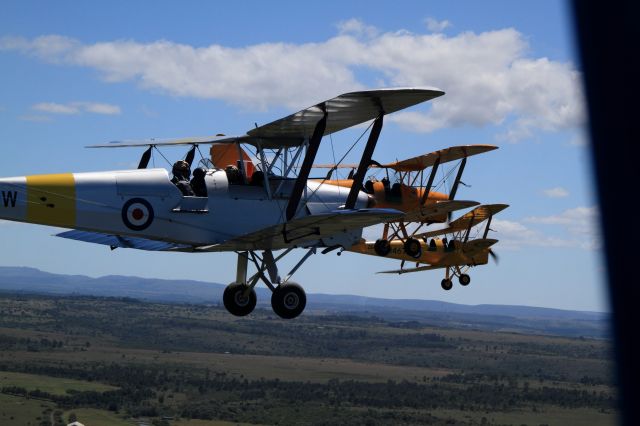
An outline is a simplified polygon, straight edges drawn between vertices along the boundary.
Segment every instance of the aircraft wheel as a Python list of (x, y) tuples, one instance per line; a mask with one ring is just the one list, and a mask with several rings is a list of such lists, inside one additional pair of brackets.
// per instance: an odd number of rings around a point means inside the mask
[(232, 314), (236, 316), (245, 316), (251, 313), (255, 308), (257, 301), (255, 290), (252, 288), (247, 296), (244, 295), (247, 287), (245, 284), (231, 283), (225, 289), (223, 296), (223, 302), (226, 309)]
[(303, 311), (306, 305), (306, 295), (302, 287), (295, 283), (287, 283), (279, 286), (273, 291), (271, 299), (272, 308), (275, 313), (282, 318), (287, 319), (291, 319), (300, 315)]
[(391, 249), (391, 245), (389, 241), (385, 239), (379, 239), (375, 242), (374, 246), (374, 250), (377, 255), (382, 256), (386, 256), (390, 253)]
[(447, 291), (452, 289), (453, 285), (451, 280), (446, 278), (441, 281), (441, 286), (444, 290), (448, 290)]
[(421, 245), (419, 241), (419, 240), (412, 238), (408, 238), (404, 244), (404, 250), (406, 254), (416, 259), (420, 257), (422, 252)]
[(469, 275), (467, 274), (461, 274), (459, 277), (459, 283), (464, 286), (467, 286), (471, 281), (471, 279)]

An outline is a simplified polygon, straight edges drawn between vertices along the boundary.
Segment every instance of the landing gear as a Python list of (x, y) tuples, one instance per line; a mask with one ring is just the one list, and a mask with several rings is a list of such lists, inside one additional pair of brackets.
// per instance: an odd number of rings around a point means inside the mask
[(467, 286), (471, 281), (471, 277), (467, 274), (461, 274), (459, 277), (459, 283), (464, 286)]
[(255, 290), (244, 284), (234, 282), (228, 285), (225, 290), (223, 296), (223, 302), (226, 309), (232, 314), (236, 316), (245, 316), (251, 313), (255, 308), (257, 301)]
[(391, 245), (389, 241), (385, 239), (379, 239), (375, 242), (374, 246), (374, 250), (377, 255), (382, 256), (386, 256), (390, 253), (391, 249)]
[(275, 288), (272, 294), (271, 301), (272, 308), (275, 313), (282, 318), (287, 319), (291, 319), (300, 315), (303, 311), (306, 305), (306, 295), (301, 286), (296, 283), (285, 283), (287, 284), (282, 284)]
[(410, 238), (405, 241), (404, 246), (404, 250), (406, 254), (416, 259), (420, 257), (422, 252), (421, 247), (419, 240), (412, 238)]
[[(254, 288), (259, 281), (263, 281), (272, 292), (271, 302), (274, 312), (283, 319), (291, 319), (300, 315), (306, 307), (306, 294), (300, 285), (289, 281), (291, 277), (306, 260), (315, 252), (315, 248), (311, 248), (284, 278), (280, 277), (276, 263), (294, 249), (290, 248), (275, 258), (271, 250), (264, 250), (261, 256), (254, 251), (238, 252), (236, 281), (228, 285), (223, 294), (224, 305), (229, 312), (236, 316), (245, 316), (252, 312), (256, 305), (257, 300)], [(247, 278), (247, 269), (250, 260), (255, 265), (257, 272), (251, 277)]]
[(447, 278), (446, 278), (441, 281), (441, 287), (445, 290), (451, 290), (453, 286), (452, 281), (451, 279)]

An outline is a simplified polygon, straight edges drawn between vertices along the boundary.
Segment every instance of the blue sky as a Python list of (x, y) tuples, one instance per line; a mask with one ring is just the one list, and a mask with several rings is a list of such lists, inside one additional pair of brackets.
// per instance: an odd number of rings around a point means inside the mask
[[(385, 277), (373, 272), (397, 267), (395, 262), (352, 254), (316, 256), (295, 275), (309, 292), (360, 294), (379, 297), (435, 299), (468, 304), (490, 303), (530, 305), (589, 310), (608, 310), (596, 226), (597, 208), (592, 189), (589, 153), (581, 127), (584, 122), (584, 104), (566, 4), (556, 1), (516, 2), (327, 2), (317, 4), (293, 2), (174, 3), (162, 2), (111, 2), (105, 3), (5, 1), (0, 4), (0, 163), (3, 176), (58, 172), (123, 169), (137, 165), (141, 150), (88, 150), (85, 145), (120, 139), (245, 133), (255, 122), (262, 124), (345, 91), (393, 85), (432, 85), (448, 93), (442, 98), (388, 118), (374, 157), (380, 162), (409, 157), (456, 144), (484, 143), (500, 145), (500, 150), (470, 160), (463, 180), (473, 187), (459, 189), (458, 198), (511, 204), (495, 225), (501, 264), (472, 269), (472, 285), (445, 292), (440, 289), (440, 271)], [(232, 254), (161, 254), (109, 249), (50, 237), (54, 228), (0, 222), (3, 239), (0, 264), (31, 266), (54, 272), (92, 275), (120, 274), (172, 278), (182, 277), (224, 283), (234, 279)], [(350, 145), (363, 129), (352, 129), (333, 136), (337, 151)], [(331, 162), (330, 144), (324, 144), (317, 162)], [(183, 149), (166, 149), (164, 154), (174, 159), (184, 155)]]

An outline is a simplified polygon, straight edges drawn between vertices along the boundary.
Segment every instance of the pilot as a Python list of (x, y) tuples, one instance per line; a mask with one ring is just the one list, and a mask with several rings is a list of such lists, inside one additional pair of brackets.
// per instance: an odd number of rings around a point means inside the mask
[(386, 194), (389, 194), (390, 190), (390, 182), (388, 178), (387, 177), (383, 177), (383, 178), (381, 181), (382, 183)]
[(193, 190), (189, 181), (190, 173), (191, 175), (189, 163), (183, 160), (179, 160), (174, 163), (172, 170), (173, 176), (171, 180), (181, 192), (185, 196), (194, 196)]
[(256, 170), (253, 174), (251, 178), (251, 185), (256, 186), (263, 186), (264, 182), (264, 174), (265, 173), (260, 170)]
[(236, 166), (232, 165), (228, 165), (225, 169), (229, 183), (230, 184), (240, 184), (242, 180), (242, 175), (241, 177), (240, 171)]
[(191, 187), (196, 197), (207, 197), (207, 189), (205, 181), (206, 169), (202, 167), (199, 167), (193, 170), (193, 177), (190, 182)]
[(374, 179), (370, 179), (366, 181), (364, 187), (364, 191), (369, 194), (374, 194)]

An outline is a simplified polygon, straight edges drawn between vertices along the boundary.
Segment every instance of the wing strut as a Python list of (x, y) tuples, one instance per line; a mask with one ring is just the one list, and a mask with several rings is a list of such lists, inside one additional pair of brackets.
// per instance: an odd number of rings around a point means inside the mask
[(458, 172), (451, 191), (449, 198), (449, 200), (453, 200), (455, 197), (461, 178), (463, 172), (467, 161), (467, 157), (465, 156), (462, 160), (458, 170)]
[(353, 178), (353, 182), (345, 204), (345, 209), (353, 209), (355, 205), (359, 191), (361, 190), (366, 171), (367, 171), (371, 163), (371, 159), (382, 128), (384, 113), (381, 113), (376, 119), (370, 133), (357, 170)]
[(421, 200), (420, 205), (423, 206), (427, 200), (437, 171), (440, 163), (440, 157), (438, 157), (435, 161), (435, 162), (432, 168), (427, 184), (424, 188), (423, 191), (423, 195)]
[(287, 221), (290, 221), (296, 214), (303, 191), (306, 186), (308, 177), (317, 153), (322, 137), (324, 134), (327, 122), (328, 115), (326, 110), (326, 106), (324, 103), (319, 106), (323, 111), (323, 116), (316, 125), (305, 157), (297, 179), (295, 183), (287, 206), (286, 215)]

